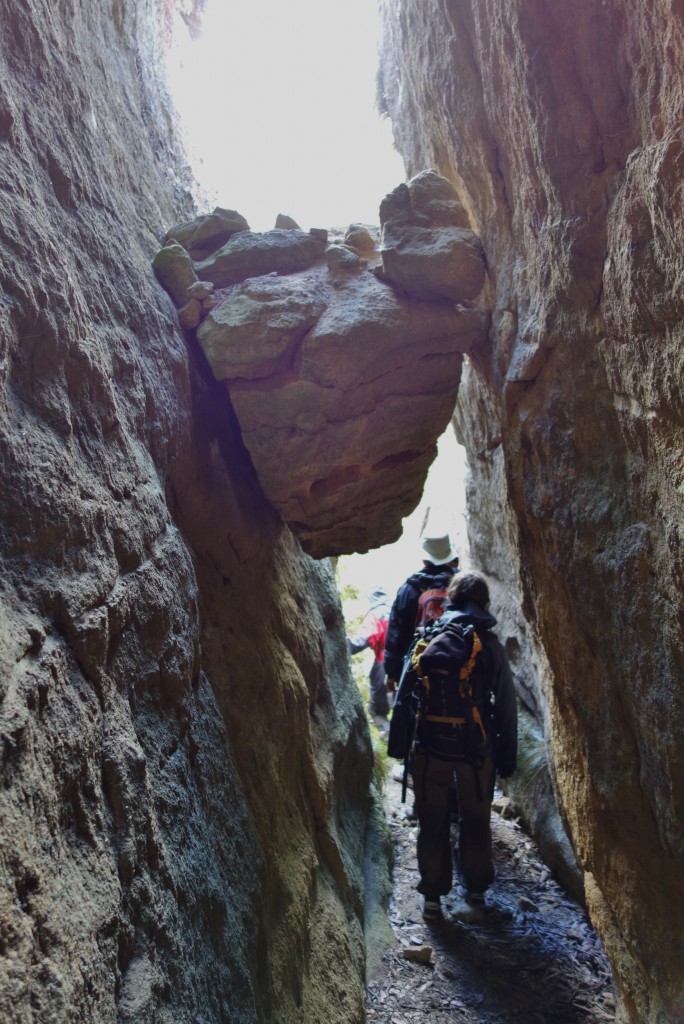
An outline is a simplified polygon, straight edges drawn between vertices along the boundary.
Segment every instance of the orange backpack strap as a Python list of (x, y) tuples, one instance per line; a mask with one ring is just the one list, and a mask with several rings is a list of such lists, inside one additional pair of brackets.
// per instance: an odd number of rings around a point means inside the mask
[(482, 643), (477, 632), (473, 631), (473, 644), (470, 657), (467, 663), (460, 668), (460, 680), (467, 680), (471, 674), (475, 665), (476, 658), (482, 649)]

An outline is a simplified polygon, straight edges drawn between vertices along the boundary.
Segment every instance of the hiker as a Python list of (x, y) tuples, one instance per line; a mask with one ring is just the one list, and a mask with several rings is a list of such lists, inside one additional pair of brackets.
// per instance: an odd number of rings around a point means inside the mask
[[(422, 537), (423, 568), (409, 577), (399, 589), (392, 607), (385, 646), (385, 667), (387, 675), (387, 688), (390, 693), (396, 693), (398, 682), (402, 675), (406, 656), (412, 645), (417, 628), (440, 617), (447, 605), (447, 588), (454, 574), (458, 572), (459, 557), (448, 533)], [(410, 780), (407, 750), (403, 771), (403, 803)], [(407, 813), (408, 820), (415, 820), (417, 816), (415, 802)], [(451, 792), (452, 816), (456, 814), (455, 790)], [(390, 727), (399, 725), (396, 720)]]
[(399, 589), (392, 606), (385, 644), (385, 668), (387, 676), (387, 690), (394, 692), (401, 673), (405, 657), (412, 643), (416, 628), (429, 618), (438, 619), (446, 607), (447, 600), (446, 591), (453, 575), (458, 572), (458, 554), (448, 534), (436, 536), (425, 536), (422, 542), (423, 568), (409, 577)]
[(387, 593), (382, 587), (377, 587), (370, 596), (370, 604), (358, 634), (353, 637), (347, 637), (347, 644), (350, 655), (358, 653), (368, 648), (374, 651), (374, 660), (369, 673), (369, 709), (372, 715), (386, 721), (389, 713), (389, 704), (384, 661), (385, 657), (385, 642), (390, 608)]
[[(447, 627), (423, 650), (415, 677), (419, 690), (427, 685), (428, 695), (422, 694), (411, 761), (418, 826), (417, 852), (420, 881), (417, 887), (423, 898), (423, 916), (427, 919), (441, 916), (440, 898), (452, 889), (452, 853), (450, 839), (450, 788), (455, 782), (458, 806), (458, 840), (455, 851), (456, 868), (467, 902), (475, 906), (485, 904), (485, 892), (496, 876), (492, 859), (490, 815), (496, 773), (504, 779), (515, 771), (517, 747), (517, 711), (513, 682), (505, 651), (492, 630), (497, 621), (489, 611), (489, 589), (483, 576), (471, 571), (454, 576), (448, 588), (448, 608), (436, 628), (447, 622), (456, 623), (456, 629)], [(454, 724), (467, 718), (453, 718), (444, 696), (450, 683), (457, 687), (464, 678), (470, 689), (470, 716), (467, 726)], [(472, 647), (467, 663), (450, 680), (447, 659), (457, 636), (468, 639)], [(474, 628), (464, 633), (462, 626)]]

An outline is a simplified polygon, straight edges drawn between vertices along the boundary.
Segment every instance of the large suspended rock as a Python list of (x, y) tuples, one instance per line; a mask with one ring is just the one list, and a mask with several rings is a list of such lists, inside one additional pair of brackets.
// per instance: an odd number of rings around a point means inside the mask
[(306, 271), (285, 277), (268, 276), (250, 280), (239, 286), (202, 323), (197, 336), (216, 377), (225, 380), (246, 446), (252, 458), (263, 491), (298, 536), (307, 551), (317, 557), (367, 549), (398, 538), (402, 519), (417, 505), (428, 468), (435, 454), (435, 441), (449, 423), (459, 382), (462, 354), (486, 335), (482, 314), (445, 304), (432, 304), (411, 299), (367, 271), (352, 273), (322, 263)]
[[(155, 271), (174, 297), (182, 326), (194, 330), (215, 377), (226, 382), (239, 425), (265, 495), (299, 537), (306, 550), (317, 557), (364, 550), (398, 538), (402, 519), (417, 505), (438, 438), (452, 416), (464, 353), (486, 338), (486, 316), (463, 304), (473, 302), (484, 284), (484, 262), (479, 239), (467, 228), (468, 218), (452, 184), (434, 171), (425, 171), (389, 194), (381, 205), (381, 249), (376, 228), (353, 223), (343, 235), (315, 229), (305, 233), (280, 214), (276, 229), (266, 232), (238, 231), (205, 259), (195, 263), (177, 241), (161, 250), (155, 259)], [(227, 212), (216, 210), (212, 216), (168, 232), (191, 248), (210, 236), (210, 225)], [(215, 295), (200, 294), (201, 285), (218, 289)]]

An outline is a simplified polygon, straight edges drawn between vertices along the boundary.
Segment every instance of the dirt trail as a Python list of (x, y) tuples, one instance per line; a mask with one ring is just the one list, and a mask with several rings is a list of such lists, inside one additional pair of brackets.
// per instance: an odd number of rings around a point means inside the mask
[[(475, 911), (462, 900), (456, 887), (446, 901), (443, 921), (423, 922), (416, 887), (418, 879), (415, 854), (416, 826), (405, 817), (412, 798), (409, 790), (406, 806), (400, 803), (401, 785), (389, 778), (386, 785), (386, 806), (395, 848), (394, 892), (389, 915), (398, 944), (383, 955), (382, 967), (368, 986), (367, 1011), (369, 1024), (588, 1024), (605, 1024), (616, 1019), (609, 964), (585, 913), (564, 894), (538, 856), (533, 843), (516, 822), (493, 812), (492, 819), (497, 879), (488, 894), (486, 908)], [(427, 956), (431, 946), (430, 963), (413, 962), (404, 956)]]

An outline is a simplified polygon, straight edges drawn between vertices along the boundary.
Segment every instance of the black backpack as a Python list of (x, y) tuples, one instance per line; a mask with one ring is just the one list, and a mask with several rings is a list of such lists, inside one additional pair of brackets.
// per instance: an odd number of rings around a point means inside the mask
[(492, 711), (487, 652), (473, 625), (465, 625), (454, 619), (444, 619), (433, 627), (432, 633), (416, 644), (411, 661), (418, 677), (419, 705), (416, 726), (416, 742), (429, 754), (445, 761), (465, 761), (480, 767), (492, 748)]
[[(425, 697), (429, 690), (429, 677), (422, 678), (420, 659), (431, 644), (450, 626), (445, 641), (430, 648), (437, 672), (444, 668), (444, 656), (453, 663), (453, 668), (459, 670), (468, 661), (472, 651), (472, 640), (455, 650), (453, 637), (460, 637), (465, 629), (474, 634), (472, 627), (462, 627), (452, 621), (453, 616), (446, 614), (434, 622), (428, 619), (427, 624), (418, 628), (408, 652), (404, 657), (389, 725), (389, 734), (387, 738), (387, 754), (398, 761), (408, 762), (412, 747), (417, 735), (417, 724), (425, 721), (419, 716), (424, 711)], [(440, 731), (433, 722), (425, 730), (429, 740), (432, 734)], [(438, 699), (439, 680), (433, 693), (433, 698)], [(429, 656), (426, 666), (431, 665)]]

